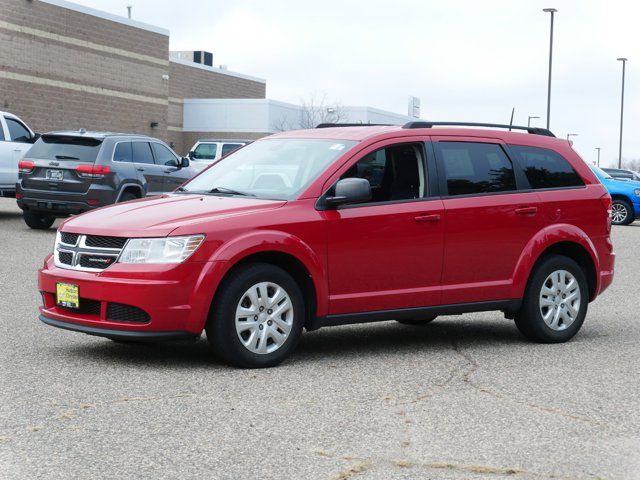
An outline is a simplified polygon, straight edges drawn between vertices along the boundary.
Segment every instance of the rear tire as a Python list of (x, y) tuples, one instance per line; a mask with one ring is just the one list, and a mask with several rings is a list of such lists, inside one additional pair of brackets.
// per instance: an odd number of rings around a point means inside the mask
[(44, 230), (49, 229), (53, 224), (55, 220), (55, 217), (49, 215), (36, 213), (29, 210), (23, 210), (23, 218), (25, 222), (31, 229)]
[(627, 200), (616, 198), (614, 198), (612, 202), (612, 223), (615, 225), (628, 225), (632, 223), (635, 219), (635, 214), (634, 210), (632, 206)]
[(420, 317), (408, 319), (396, 320), (399, 324), (410, 325), (423, 326), (429, 324), (437, 318), (437, 314), (432, 316)]
[(585, 274), (579, 265), (573, 260), (567, 257), (559, 255), (550, 255), (541, 262), (532, 273), (528, 283), (522, 305), (515, 317), (516, 326), (524, 336), (533, 341), (543, 343), (559, 343), (568, 341), (579, 331), (584, 321), (587, 311), (589, 299), (589, 290)]
[(255, 263), (238, 267), (223, 281), (217, 293), (205, 328), (208, 340), (215, 353), (227, 363), (243, 368), (263, 368), (277, 365), (290, 355), (297, 345), (303, 330), (305, 315), (305, 304), (303, 296), (295, 280), (284, 270), (271, 264)]

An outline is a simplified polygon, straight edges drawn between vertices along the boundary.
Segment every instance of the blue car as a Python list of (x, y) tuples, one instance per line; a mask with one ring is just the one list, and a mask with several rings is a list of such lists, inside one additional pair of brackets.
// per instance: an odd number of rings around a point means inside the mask
[(640, 181), (624, 180), (616, 179), (601, 169), (594, 166), (590, 166), (594, 172), (608, 191), (612, 198), (612, 223), (616, 225), (627, 225), (632, 223), (636, 218), (640, 218)]

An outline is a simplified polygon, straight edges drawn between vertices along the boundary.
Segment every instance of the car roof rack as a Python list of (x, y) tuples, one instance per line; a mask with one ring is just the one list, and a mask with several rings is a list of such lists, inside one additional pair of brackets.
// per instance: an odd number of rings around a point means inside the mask
[(390, 124), (384, 124), (362, 123), (332, 123), (326, 122), (328, 123), (320, 123), (314, 128), (318, 129), (322, 128), (345, 127), (361, 127), (382, 126), (394, 126)]
[(555, 137), (555, 136), (550, 130), (543, 128), (512, 125), (487, 123), (461, 122), (452, 122), (438, 121), (434, 122), (424, 121), (412, 121), (405, 124), (402, 128), (407, 129), (430, 128), (437, 126), (449, 126), (480, 127), (501, 128), (511, 130), (523, 130), (531, 134)]

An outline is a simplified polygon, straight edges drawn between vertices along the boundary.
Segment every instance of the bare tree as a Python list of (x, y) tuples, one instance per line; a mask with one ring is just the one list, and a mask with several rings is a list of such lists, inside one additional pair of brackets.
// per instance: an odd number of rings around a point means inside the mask
[(307, 99), (301, 101), (302, 108), (300, 126), (303, 129), (308, 129), (315, 128), (318, 124), (325, 123), (338, 123), (347, 119), (347, 114), (346, 110), (342, 104), (338, 102), (328, 102), (326, 94), (320, 94), (314, 93)]
[(640, 172), (640, 159), (629, 159), (631, 160), (624, 159), (623, 162), (623, 168), (624, 168), (638, 172)]
[(276, 132), (283, 132), (291, 130), (298, 128), (286, 114), (282, 114), (279, 119), (275, 120), (273, 124), (273, 127)]

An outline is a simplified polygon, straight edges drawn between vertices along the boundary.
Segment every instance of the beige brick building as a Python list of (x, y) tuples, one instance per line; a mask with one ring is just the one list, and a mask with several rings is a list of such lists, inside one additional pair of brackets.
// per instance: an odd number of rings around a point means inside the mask
[(218, 135), (214, 132), (182, 132), (183, 99), (188, 98), (265, 98), (266, 82), (260, 79), (182, 60), (169, 61), (169, 33), (163, 29), (90, 9), (62, 0), (0, 0), (0, 109), (18, 115), (37, 131), (80, 128), (141, 133), (161, 138), (173, 144), (177, 152), (183, 154), (199, 136), (243, 136), (226, 133)]

